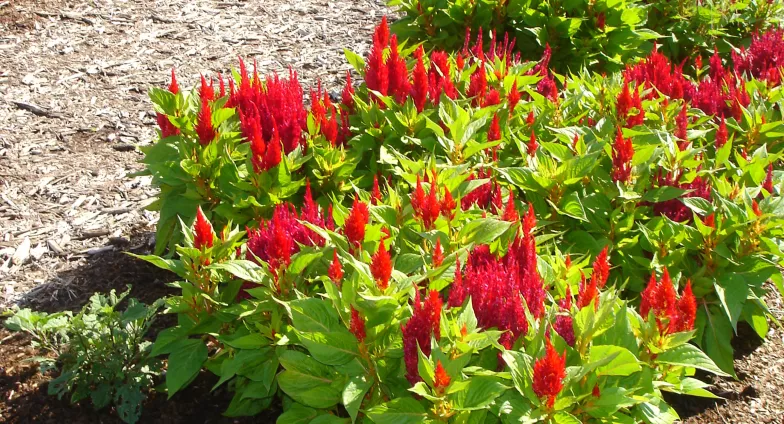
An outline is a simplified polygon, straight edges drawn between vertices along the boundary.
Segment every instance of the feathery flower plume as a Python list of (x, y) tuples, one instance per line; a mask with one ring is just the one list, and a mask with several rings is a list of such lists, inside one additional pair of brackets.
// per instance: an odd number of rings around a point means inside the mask
[(411, 317), (402, 327), (404, 359), (406, 366), (407, 373), (406, 377), (412, 386), (421, 380), (418, 371), (418, 346), (427, 357), (432, 352), (431, 335), (435, 335), (437, 341), (440, 337), (440, 321), (442, 302), (437, 291), (432, 290), (424, 303), (419, 300), (419, 291), (412, 307), (413, 313)]
[(533, 381), (532, 388), (536, 395), (545, 400), (548, 408), (552, 408), (556, 398), (563, 388), (563, 381), (566, 376), (565, 370), (566, 354), (559, 355), (548, 337), (546, 340), (546, 351), (545, 356), (535, 362), (533, 370)]
[(634, 153), (634, 150), (632, 142), (630, 138), (624, 138), (620, 127), (618, 127), (616, 136), (612, 151), (613, 173), (612, 177), (614, 182), (628, 182), (631, 176), (632, 168), (632, 161)]
[(432, 256), (432, 264), (434, 268), (441, 266), (444, 258), (443, 253), (443, 249), (441, 245), (440, 238), (438, 238), (435, 245)]
[(539, 146), (536, 135), (534, 131), (532, 131), (531, 134), (530, 138), (527, 144), (527, 153), (532, 157), (534, 156)]
[(768, 168), (766, 176), (766, 179), (763, 181), (762, 188), (766, 190), (767, 192), (772, 194), (774, 190), (773, 181), (773, 164), (771, 163)]
[(381, 199), (381, 197), (382, 197), (378, 181), (378, 176), (374, 174), (373, 188), (372, 186), (371, 197), (371, 204), (376, 206)]
[(565, 296), (558, 303), (560, 312), (556, 319), (555, 323), (553, 325), (554, 330), (562, 337), (569, 346), (573, 347), (575, 344), (575, 335), (573, 325), (573, 319), (571, 315), (572, 296), (570, 287), (567, 285)]
[(435, 370), (434, 379), (434, 388), (437, 394), (442, 394), (446, 388), (451, 384), (451, 380), (449, 375), (444, 368), (440, 360), (438, 360)]
[(487, 138), (488, 142), (497, 141), (501, 139), (501, 131), (498, 116), (496, 112), (493, 117), (488, 131)]
[(715, 140), (715, 145), (717, 149), (723, 147), (726, 143), (728, 139), (728, 132), (725, 119), (722, 114), (720, 123), (716, 133)]
[(336, 284), (339, 288), (344, 274), (342, 266), (337, 253), (337, 248), (333, 252), (333, 258), (331, 263), (328, 269), (328, 275), (332, 282)]
[(355, 247), (359, 247), (364, 240), (365, 234), (365, 227), (369, 221), (369, 211), (367, 205), (361, 201), (355, 196), (351, 211), (344, 224), (344, 232), (351, 246)]
[(198, 206), (196, 220), (194, 224), (194, 248), (198, 249), (207, 248), (211, 248), (213, 245), (215, 235), (212, 226), (203, 213), (202, 208)]
[(350, 331), (357, 339), (361, 344), (366, 337), (365, 321), (359, 312), (351, 306)]
[(411, 94), (418, 112), (422, 112), (427, 101), (429, 89), (428, 88), (428, 78), (423, 61), (424, 51), (422, 46), (420, 46), (416, 53), (417, 61), (413, 73), (413, 84), (411, 90)]
[(609, 274), (609, 268), (610, 266), (608, 258), (608, 247), (606, 246), (600, 253), (596, 258), (593, 264), (593, 272), (590, 278), (597, 281), (597, 286), (600, 288), (604, 288), (606, 284)]
[(383, 236), (376, 254), (373, 255), (370, 267), (371, 274), (375, 280), (378, 287), (382, 290), (386, 290), (388, 287), (392, 272), (391, 256), (385, 247), (384, 238)]
[(203, 146), (209, 145), (214, 140), (217, 135), (217, 133), (212, 124), (212, 112), (208, 102), (202, 102), (200, 111), (197, 118), (198, 120), (194, 129), (198, 135), (199, 143)]

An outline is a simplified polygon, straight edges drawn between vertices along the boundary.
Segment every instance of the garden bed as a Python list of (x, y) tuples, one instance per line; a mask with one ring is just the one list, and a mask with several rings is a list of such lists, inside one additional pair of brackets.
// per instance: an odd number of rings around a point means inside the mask
[[(176, 67), (178, 76), (192, 84), (200, 73), (227, 72), (236, 62), (236, 57), (256, 58), (260, 74), (296, 67), (305, 88), (322, 81), (328, 91), (337, 94), (349, 65), (344, 62), (343, 47), (365, 55), (368, 50), (373, 28), (388, 11), (379, 1), (245, 2), (204, 1), (182, 4), (153, 2), (84, 4), (11, 0), (0, 5), (0, 91), (4, 92), (0, 110), (0, 262), (0, 309), (16, 303), (43, 311), (78, 310), (92, 293), (133, 286), (131, 296), (149, 303), (162, 296), (179, 294), (165, 286), (174, 276), (124, 253), (147, 254), (153, 249), (156, 215), (142, 209), (156, 196), (149, 177), (128, 176), (142, 169), (132, 145), (146, 145), (155, 138), (156, 120), (146, 95), (149, 86), (165, 86), (168, 67)], [(733, 343), (738, 381), (701, 375), (716, 386), (710, 390), (727, 402), (672, 396), (667, 399), (687, 423), (717, 422), (780, 422), (784, 409), (780, 401), (784, 396), (784, 332), (773, 324), (764, 343), (749, 326), (742, 324)], [(34, 365), (19, 360), (32, 354), (28, 337), (0, 329), (0, 420), (11, 422), (120, 422), (109, 410), (94, 412), (89, 405), (72, 406), (46, 394), (47, 376), (41, 376)], [(141, 422), (271, 422), (281, 412), (278, 405), (253, 418), (226, 418), (221, 415), (233, 396), (225, 386), (210, 392), (218, 377), (203, 370), (197, 379), (167, 402), (165, 393), (154, 394), (146, 401)], [(782, 299), (773, 288), (766, 300), (775, 317), (784, 318)], [(19, 264), (10, 259), (29, 238), (30, 252)], [(151, 335), (171, 324), (173, 317), (162, 316)]]

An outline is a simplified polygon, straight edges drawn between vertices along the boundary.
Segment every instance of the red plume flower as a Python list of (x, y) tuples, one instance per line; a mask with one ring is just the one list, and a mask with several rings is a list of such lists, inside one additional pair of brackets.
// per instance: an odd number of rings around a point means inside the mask
[(692, 295), (690, 282), (684, 291), (681, 301), (676, 300), (676, 293), (667, 268), (664, 268), (661, 280), (657, 282), (655, 274), (652, 274), (648, 285), (641, 295), (640, 313), (646, 321), (652, 310), (660, 331), (664, 334), (693, 329), (694, 318), (696, 311), (696, 301)]
[(519, 215), (516, 208), (514, 201), (514, 193), (510, 190), (507, 202), (502, 217), (503, 220), (509, 222), (517, 222), (519, 219)]
[(328, 275), (332, 282), (340, 287), (342, 280), (344, 274), (342, 266), (337, 253), (337, 248), (333, 252), (333, 259), (329, 267), (328, 271)]
[(570, 287), (567, 285), (565, 296), (559, 302), (559, 306), (560, 312), (556, 319), (555, 323), (553, 325), (554, 330), (562, 337), (569, 346), (573, 347), (575, 344), (575, 335), (573, 325), (573, 319), (570, 314), (571, 312), (572, 296)]
[(361, 344), (366, 337), (365, 320), (357, 310), (352, 307), (351, 310), (350, 331), (357, 339)]
[(516, 106), (519, 102), (521, 98), (521, 93), (519, 92), (516, 79), (508, 95), (508, 103), (509, 113), (511, 117)]
[(489, 91), (482, 104), (482, 107), (488, 107), (500, 104), (501, 102), (501, 97), (500, 92), (494, 88)]
[(678, 314), (678, 318), (675, 330), (677, 332), (689, 331), (693, 329), (696, 316), (696, 310), (697, 306), (695, 298), (692, 291), (691, 281), (688, 281), (682, 293), (677, 305)]
[(434, 388), (437, 393), (443, 393), (444, 389), (448, 387), (451, 382), (450, 377), (444, 368), (440, 360), (438, 360), (435, 370), (434, 379)]
[(433, 229), (435, 221), (439, 216), (441, 209), (440, 203), (439, 205), (437, 188), (435, 178), (430, 184), (430, 192), (426, 197), (421, 185), (421, 181), (418, 176), (417, 182), (417, 186), (413, 195), (412, 196), (412, 206), (414, 210), (414, 215), (421, 220), (425, 229), (429, 230)]
[(465, 288), (462, 283), (462, 272), (459, 258), (457, 259), (455, 269), (455, 276), (452, 284), (451, 285), (448, 301), (448, 307), (457, 307), (461, 306), (465, 299), (466, 295)]
[(373, 255), (370, 267), (371, 273), (375, 280), (378, 287), (382, 290), (386, 290), (388, 287), (392, 272), (391, 256), (385, 247), (384, 239), (382, 239), (377, 252)]
[(260, 167), (265, 170), (272, 169), (280, 163), (282, 159), (282, 150), (281, 143), (276, 124), (273, 117), (272, 124), (272, 135), (270, 140), (266, 147), (266, 150)]
[(159, 113), (156, 113), (156, 119), (158, 124), (161, 131), (161, 138), (164, 139), (171, 136), (175, 136), (180, 134), (180, 130), (170, 121), (167, 115)]
[(394, 96), (398, 103), (404, 103), (412, 90), (409, 80), (408, 71), (405, 59), (400, 56), (399, 52), (397, 35), (392, 35), (390, 49), (389, 57), (387, 61), (388, 83), (388, 94)]
[(539, 146), (536, 135), (534, 131), (532, 131), (531, 134), (529, 141), (527, 144), (527, 151), (529, 155), (529, 156), (533, 157), (535, 154)]
[(763, 213), (762, 212), (757, 201), (756, 200), (752, 200), (752, 208), (754, 213), (757, 217), (761, 217)]
[(423, 61), (424, 51), (421, 45), (417, 51), (417, 61), (413, 73), (413, 84), (411, 90), (411, 94), (418, 112), (422, 112), (427, 101), (429, 89), (428, 88), (428, 78)]
[(530, 111), (526, 119), (526, 124), (530, 126), (534, 124), (535, 123), (535, 119), (534, 112), (532, 111)]
[(443, 254), (443, 250), (440, 242), (440, 238), (438, 238), (435, 245), (432, 256), (432, 263), (434, 268), (441, 266), (444, 258)]
[(629, 112), (632, 106), (632, 99), (628, 83), (624, 83), (623, 88), (617, 99), (616, 106), (616, 112), (619, 122), (626, 122)]
[(604, 31), (605, 26), (606, 22), (606, 16), (604, 12), (600, 12), (597, 16), (596, 21), (596, 26), (600, 31)]
[(442, 199), (440, 203), (440, 207), (441, 215), (450, 220), (454, 219), (455, 213), (456, 203), (453, 198), (451, 193), (445, 185), (444, 188), (444, 193)]
[(200, 98), (202, 102), (207, 101), (213, 101), (215, 98), (215, 94), (212, 80), (211, 79), (209, 85), (204, 77), (205, 76), (201, 75), (201, 83), (199, 93)]
[(169, 86), (168, 89), (171, 93), (177, 95), (179, 92), (179, 88), (175, 73), (175, 69), (173, 67), (171, 70), (171, 81)]
[(217, 135), (217, 133), (212, 124), (212, 112), (208, 102), (203, 101), (198, 116), (198, 120), (195, 129), (199, 139), (199, 143), (203, 146), (209, 145), (214, 140)]
[(472, 105), (477, 106), (483, 104), (485, 96), (487, 92), (487, 80), (485, 67), (485, 63), (482, 61), (473, 74), (471, 75), (468, 89), (466, 95), (473, 98)]
[(679, 140), (679, 146), (680, 150), (684, 150), (688, 145), (688, 137), (687, 133), (688, 121), (687, 113), (688, 109), (688, 106), (685, 102), (680, 112), (676, 118), (676, 130), (675, 135)]
[(355, 91), (352, 83), (350, 71), (346, 71), (346, 83), (344, 88), (342, 92), (342, 103), (346, 108), (349, 112), (353, 112), (354, 108), (354, 98), (353, 98)]
[(354, 202), (351, 210), (345, 222), (344, 228), (344, 232), (349, 242), (349, 244), (355, 247), (359, 247), (364, 240), (365, 234), (365, 227), (369, 220), (369, 211), (367, 205), (361, 201), (355, 196)]
[(630, 138), (624, 138), (620, 127), (617, 128), (617, 133), (612, 150), (613, 174), (613, 181), (618, 182), (628, 182), (631, 176), (632, 168), (632, 161), (634, 153), (634, 150), (632, 142)]
[(403, 338), (403, 345), (404, 357), (407, 373), (406, 378), (413, 385), (422, 380), (420, 379), (418, 371), (418, 346), (422, 351), (425, 356), (429, 356), (432, 350), (431, 339), (431, 334), (435, 335), (437, 341), (440, 337), (440, 319), (442, 306), (442, 302), (437, 291), (432, 290), (424, 303), (420, 303), (418, 290), (414, 304), (412, 317), (401, 327)]
[(497, 141), (501, 139), (501, 132), (499, 123), (499, 119), (497, 113), (494, 115), (489, 128), (487, 138), (489, 142)]
[(596, 280), (596, 285), (600, 288), (604, 288), (606, 284), (609, 274), (609, 266), (610, 266), (608, 258), (608, 247), (606, 246), (600, 253), (596, 258), (593, 265), (593, 272), (591, 278)]
[(546, 339), (546, 352), (545, 356), (535, 362), (533, 372), (533, 382), (532, 387), (536, 395), (546, 400), (546, 404), (548, 408), (552, 408), (556, 398), (563, 388), (563, 381), (566, 376), (565, 368), (566, 358), (566, 353), (559, 355), (549, 339)]
[(722, 115), (720, 123), (716, 133), (715, 140), (715, 145), (717, 149), (721, 148), (725, 145), (728, 139), (728, 132), (725, 119), (723, 115)]
[(203, 212), (200, 206), (197, 210), (196, 220), (194, 226), (194, 246), (196, 249), (211, 248), (213, 245), (215, 235), (212, 226), (203, 213)]
[(597, 285), (598, 281), (592, 278), (588, 284), (583, 274), (581, 278), (582, 278), (579, 288), (577, 303), (577, 307), (581, 309), (591, 304), (595, 299), (594, 308), (598, 310), (599, 302), (599, 296)]
[(766, 190), (768, 193), (772, 194), (774, 190), (773, 181), (773, 164), (771, 163), (768, 168), (766, 178), (762, 184), (762, 188)]
[(381, 197), (382, 197), (378, 181), (378, 176), (374, 174), (374, 179), (373, 186), (371, 194), (371, 204), (376, 206), (381, 199)]

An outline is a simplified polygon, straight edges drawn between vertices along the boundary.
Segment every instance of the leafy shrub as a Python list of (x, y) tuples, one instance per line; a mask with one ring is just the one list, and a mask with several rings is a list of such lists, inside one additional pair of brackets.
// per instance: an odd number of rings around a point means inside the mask
[[(747, 321), (763, 338), (767, 331), (764, 283), (771, 279), (782, 292), (780, 237), (784, 206), (781, 199), (781, 86), (774, 80), (757, 80), (753, 68), (735, 75), (717, 53), (690, 78), (657, 51), (620, 74), (562, 76), (550, 70), (550, 52), (537, 63), (520, 62), (506, 42), (484, 51), (481, 42), (455, 55), (400, 45), (382, 21), (367, 60), (347, 51), (347, 59), (366, 81), (356, 88), (348, 81), (339, 105), (318, 89), (313, 90), (302, 133), (284, 137), (276, 130), (278, 119), (235, 101), (243, 89), (276, 99), (276, 76), (263, 83), (242, 67), (222, 98), (192, 94), (152, 91), (165, 136), (146, 153), (155, 180), (164, 183), (186, 158), (206, 158), (215, 173), (177, 179), (178, 190), (200, 206), (184, 212), (175, 232), (183, 235), (173, 260), (150, 255), (143, 258), (180, 275), (182, 295), (169, 300), (169, 311), (179, 315), (179, 325), (160, 334), (152, 353), (170, 356), (166, 387), (173, 396), (206, 366), (236, 393), (226, 415), (253, 415), (281, 396), (285, 411), (280, 421), (366, 417), (375, 422), (486, 419), (506, 422), (520, 418), (564, 422), (570, 419), (672, 421), (677, 417), (661, 398), (661, 391), (711, 396), (693, 376), (695, 368), (733, 375), (730, 341), (739, 321)], [(202, 144), (195, 128), (208, 126), (203, 104), (211, 108), (213, 129)], [(159, 226), (172, 234), (177, 212), (171, 209)], [(161, 205), (182, 199), (162, 183)], [(549, 372), (551, 384), (537, 383), (536, 368)], [(590, 280), (580, 277), (592, 261)], [(765, 69), (780, 69), (783, 64), (773, 61)]]
[(455, 51), (462, 45), (464, 33), (484, 31), (484, 36), (507, 34), (515, 41), (515, 46), (527, 60), (538, 57), (548, 44), (553, 50), (553, 63), (557, 70), (578, 72), (584, 65), (596, 70), (613, 71), (622, 69), (630, 60), (644, 56), (650, 50), (654, 41), (663, 44), (663, 52), (678, 62), (697, 55), (709, 55), (718, 44), (724, 53), (746, 42), (752, 33), (778, 25), (784, 16), (784, 7), (778, 2), (748, 0), (744, 1), (730, 1), (654, 2), (633, 0), (615, 1), (595, 1), (579, 0), (560, 2), (532, 0), (494, 0), (472, 1), (420, 0), (389, 0), (388, 4), (396, 8), (403, 17), (392, 27), (403, 39), (424, 43), (428, 46)]
[(153, 379), (160, 371), (160, 361), (148, 356), (151, 345), (144, 337), (163, 301), (147, 306), (130, 298), (125, 312), (116, 311), (116, 306), (127, 296), (128, 291), (118, 296), (113, 289), (108, 297), (98, 293), (94, 294), (82, 311), (74, 316), (69, 312), (49, 314), (22, 309), (5, 321), (5, 326), (14, 331), (25, 331), (33, 337), (33, 346), (56, 356), (32, 358), (42, 364), (42, 373), (51, 368), (57, 370), (60, 375), (49, 383), (48, 393), (60, 398), (69, 393), (71, 402), (76, 403), (89, 397), (95, 408), (100, 409), (113, 403), (120, 418), (129, 423), (137, 422), (140, 416), (145, 393), (153, 383)]

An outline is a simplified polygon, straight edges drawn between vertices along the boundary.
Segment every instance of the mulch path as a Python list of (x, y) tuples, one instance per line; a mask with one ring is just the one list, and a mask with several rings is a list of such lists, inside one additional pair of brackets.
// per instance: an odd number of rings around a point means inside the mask
[[(147, 302), (171, 293), (165, 284), (172, 276), (125, 254), (150, 252), (157, 215), (143, 209), (156, 194), (148, 177), (129, 175), (142, 169), (134, 146), (150, 144), (155, 132), (155, 120), (146, 93), (150, 87), (167, 85), (169, 68), (176, 67), (181, 86), (195, 85), (200, 73), (214, 75), (236, 66), (238, 56), (256, 60), (261, 74), (297, 69), (306, 88), (321, 80), (330, 91), (339, 88), (349, 67), (343, 57), (343, 46), (364, 55), (368, 48), (372, 29), (382, 15), (390, 13), (381, 0), (150, 1), (95, 0), (90, 2), (57, 0), (0, 0), (0, 311), (14, 304), (50, 311), (78, 309), (94, 291), (123, 290), (129, 283), (133, 288), (131, 296)], [(764, 344), (744, 325), (735, 341), (739, 381), (714, 378), (714, 392), (728, 400), (716, 401), (679, 397), (669, 399), (687, 423), (784, 423), (784, 331), (773, 325)], [(89, 404), (72, 406), (46, 394), (47, 377), (38, 373), (36, 364), (21, 360), (34, 354), (27, 338), (0, 328), (0, 423), (119, 423), (112, 410), (93, 411)], [(215, 377), (205, 373), (171, 401), (156, 392), (146, 401), (142, 423), (227, 423), (274, 422), (277, 410), (253, 418), (233, 419), (221, 416), (232, 396), (224, 387), (210, 393)], [(779, 295), (770, 295), (769, 305), (779, 319), (784, 319), (784, 306)], [(159, 329), (172, 322), (165, 316), (155, 326)]]

